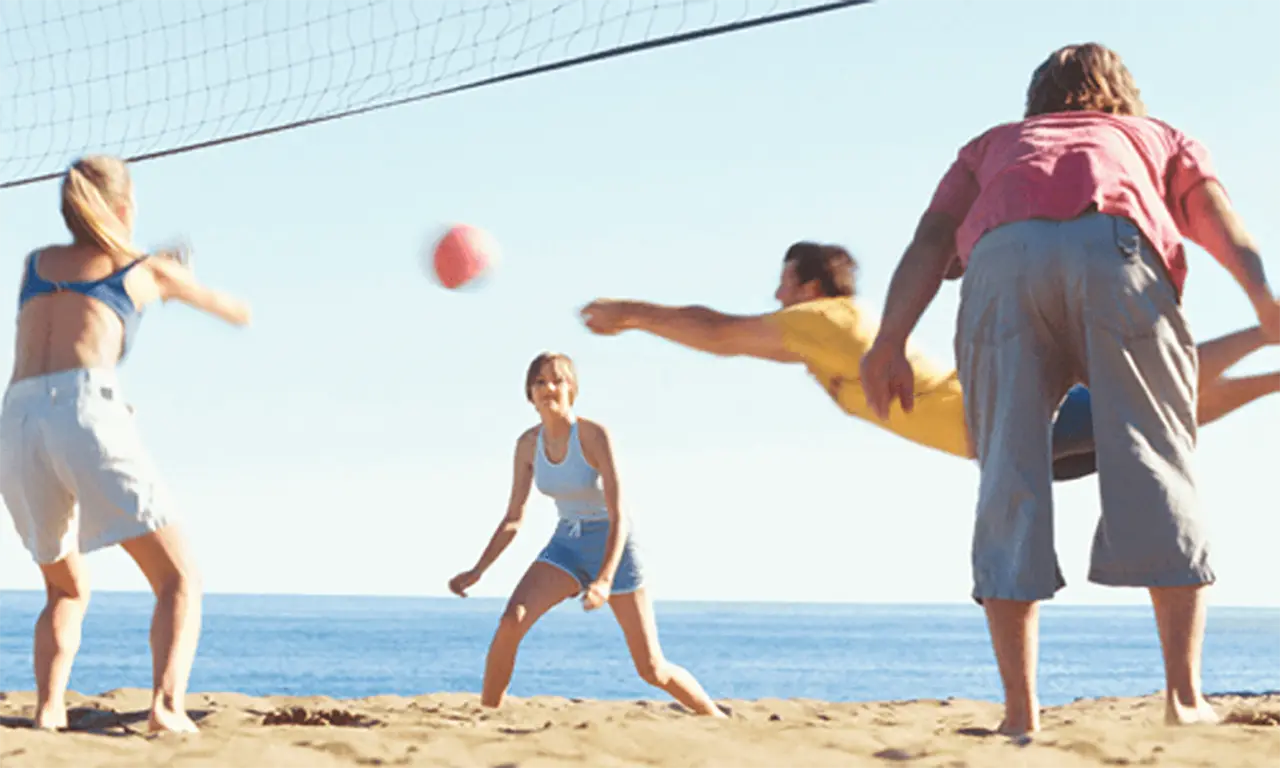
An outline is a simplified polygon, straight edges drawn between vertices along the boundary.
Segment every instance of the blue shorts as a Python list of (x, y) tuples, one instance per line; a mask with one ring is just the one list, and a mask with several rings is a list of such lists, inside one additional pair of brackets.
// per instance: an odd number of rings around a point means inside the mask
[(1097, 471), (1090, 391), (1083, 386), (1077, 385), (1070, 390), (1061, 404), (1053, 425), (1052, 442), (1054, 462), (1053, 469), (1054, 480), (1062, 481), (1082, 478)]
[[(575, 524), (561, 520), (551, 539), (535, 560), (557, 567), (575, 578), (584, 591), (595, 579), (603, 564), (610, 524), (608, 520), (590, 520)], [(634, 592), (643, 586), (643, 571), (629, 530), (621, 559), (611, 586), (611, 594), (626, 594)]]

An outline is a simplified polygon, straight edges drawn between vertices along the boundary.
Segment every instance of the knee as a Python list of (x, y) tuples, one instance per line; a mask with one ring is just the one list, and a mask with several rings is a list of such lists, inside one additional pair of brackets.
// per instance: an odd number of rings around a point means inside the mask
[(203, 589), (202, 577), (193, 567), (182, 567), (175, 569), (156, 584), (155, 591), (157, 599), (175, 600), (179, 599), (196, 600), (201, 597)]
[(51, 608), (57, 606), (62, 609), (78, 609), (83, 612), (87, 609), (90, 600), (91, 592), (87, 583), (76, 582), (63, 585), (47, 585), (47, 605)]
[(635, 660), (635, 668), (641, 679), (648, 684), (657, 687), (662, 687), (669, 681), (670, 675), (666, 661), (660, 656), (650, 656)]
[(48, 607), (58, 606), (64, 609), (87, 608), (91, 592), (87, 575), (81, 567), (67, 567), (60, 564), (51, 568), (43, 569)]
[(500, 618), (497, 633), (497, 638), (505, 640), (519, 640), (527, 630), (530, 622), (530, 617), (528, 609), (523, 603), (513, 603), (508, 605)]

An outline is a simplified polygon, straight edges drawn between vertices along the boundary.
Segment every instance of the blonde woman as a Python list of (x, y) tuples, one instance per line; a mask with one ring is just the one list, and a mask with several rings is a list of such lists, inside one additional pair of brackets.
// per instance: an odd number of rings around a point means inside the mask
[(200, 627), (201, 593), (187, 547), (175, 525), (173, 503), (140, 439), (133, 415), (114, 372), (126, 354), (145, 307), (157, 301), (177, 300), (237, 326), (249, 324), (248, 305), (197, 283), (180, 253), (151, 256), (138, 252), (131, 243), (136, 204), (126, 164), (113, 157), (87, 156), (73, 163), (61, 183), (61, 212), (72, 242), (38, 249), (23, 261), (13, 372), (0, 411), (0, 490), (20, 538), (42, 572), (48, 601), (34, 626), (34, 669), (37, 688), (36, 728), (53, 730), (67, 727), (65, 695), (90, 594), (83, 556), (90, 551), (118, 544), (135, 560), (157, 597), (150, 635), (154, 677), (149, 726), (152, 731), (196, 731), (183, 706)]
[(525, 395), (539, 414), (539, 424), (525, 431), (516, 442), (513, 483), (507, 512), (475, 566), (450, 580), (449, 589), (462, 598), (513, 540), (523, 520), (525, 507), (532, 485), (555, 500), (560, 519), (554, 535), (516, 587), (501, 618), (487, 655), (482, 694), (482, 706), (500, 707), (512, 676), (519, 643), (540, 617), (560, 602), (580, 594), (585, 609), (594, 611), (608, 602), (624, 635), (637, 672), (649, 684), (662, 689), (698, 715), (725, 716), (688, 671), (666, 660), (660, 647), (656, 621), (626, 517), (621, 513), (618, 480), (609, 437), (602, 425), (574, 416), (573, 405), (579, 385), (572, 361), (562, 354), (544, 353), (533, 359), (526, 374)]

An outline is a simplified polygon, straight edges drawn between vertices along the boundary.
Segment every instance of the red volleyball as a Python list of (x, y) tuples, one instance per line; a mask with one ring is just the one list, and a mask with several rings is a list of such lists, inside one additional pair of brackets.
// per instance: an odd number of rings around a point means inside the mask
[(490, 269), (497, 260), (498, 250), (495, 240), (481, 229), (466, 224), (457, 224), (449, 227), (436, 243), (432, 251), (432, 268), (439, 283), (449, 290), (458, 288), (472, 281)]

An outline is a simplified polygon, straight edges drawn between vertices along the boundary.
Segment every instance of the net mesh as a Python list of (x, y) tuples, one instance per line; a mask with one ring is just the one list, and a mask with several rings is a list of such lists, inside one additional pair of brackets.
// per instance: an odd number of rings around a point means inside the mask
[(92, 150), (142, 160), (353, 115), (612, 56), (862, 4), (869, 1), (821, 2), (814, 0), (381, 0), (117, 0), (1, 0), (0, 5), (0, 189), (53, 178), (75, 155)]

